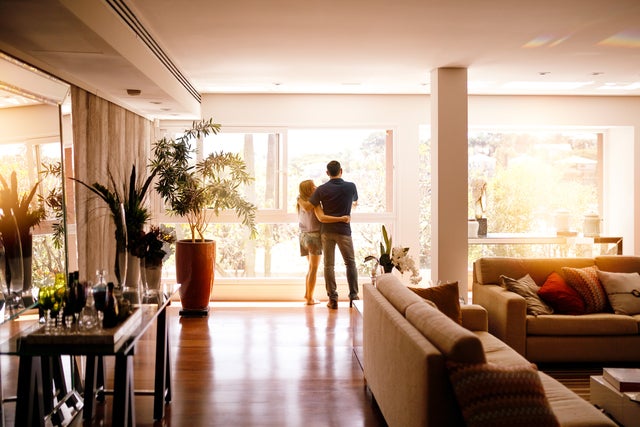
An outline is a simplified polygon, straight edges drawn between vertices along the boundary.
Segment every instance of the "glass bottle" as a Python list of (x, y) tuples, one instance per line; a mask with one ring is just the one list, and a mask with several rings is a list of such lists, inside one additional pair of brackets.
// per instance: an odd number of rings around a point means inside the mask
[(85, 332), (93, 330), (97, 326), (98, 322), (98, 316), (96, 308), (94, 302), (93, 292), (93, 288), (92, 284), (88, 281), (86, 292), (86, 302), (84, 306), (81, 310), (79, 315), (78, 324), (80, 330)]
[(106, 274), (106, 270), (96, 270), (96, 282), (92, 290), (94, 303), (97, 311), (104, 312), (104, 308), (105, 304), (107, 289)]
[(114, 282), (108, 282), (104, 308), (103, 325), (104, 328), (112, 328), (116, 326), (118, 321), (118, 302), (114, 293)]

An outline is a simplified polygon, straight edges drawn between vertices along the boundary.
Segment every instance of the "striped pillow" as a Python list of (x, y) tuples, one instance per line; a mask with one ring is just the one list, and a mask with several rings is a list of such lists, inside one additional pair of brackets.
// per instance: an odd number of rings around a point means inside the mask
[(566, 281), (571, 287), (575, 289), (585, 302), (585, 313), (598, 313), (606, 310), (608, 302), (606, 293), (600, 281), (597, 273), (598, 269), (594, 266), (580, 268), (562, 267), (561, 271)]
[(534, 364), (503, 366), (490, 363), (470, 364), (447, 362), (450, 378), (458, 404), (462, 412), (463, 418), (467, 427), (552, 427), (560, 426), (547, 400), (541, 380)]

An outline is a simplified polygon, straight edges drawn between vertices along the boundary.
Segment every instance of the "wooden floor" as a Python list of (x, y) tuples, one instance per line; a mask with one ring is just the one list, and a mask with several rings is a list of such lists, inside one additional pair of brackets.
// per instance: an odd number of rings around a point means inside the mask
[[(358, 315), (342, 301), (338, 310), (328, 310), (325, 305), (305, 306), (301, 303), (259, 304), (214, 304), (208, 318), (180, 318), (176, 303), (168, 308), (170, 335), (172, 378), (172, 402), (166, 406), (166, 419), (154, 423), (152, 416), (152, 396), (135, 396), (136, 426), (233, 426), (385, 426), (384, 420), (372, 403), (370, 393), (365, 389), (362, 371), (352, 351), (352, 315)], [(138, 344), (135, 360), (135, 389), (153, 389), (153, 339), (155, 332), (152, 328)], [(83, 423), (80, 416), (73, 420), (72, 426), (111, 426), (111, 396), (107, 396), (107, 402), (98, 406), (96, 418), (90, 423)], [(15, 379), (13, 374), (18, 362), (2, 360), (4, 396), (15, 394)], [(4, 406), (6, 425), (13, 425), (15, 405), (7, 402)]]
[[(172, 401), (167, 406), (164, 420), (154, 422), (152, 418), (152, 397), (141, 395), (135, 398), (136, 426), (229, 426), (234, 427), (257, 426), (355, 426), (374, 427), (386, 425), (364, 384), (361, 368), (353, 353), (353, 324), (357, 312), (342, 301), (338, 310), (328, 310), (325, 305), (305, 306), (301, 303), (214, 303), (207, 318), (182, 318), (178, 315), (179, 303), (168, 307), (172, 374)], [(540, 366), (541, 370), (547, 372), (585, 399), (589, 400), (589, 376), (602, 373), (600, 366)], [(153, 358), (155, 329), (151, 328), (136, 347), (134, 384), (138, 390), (151, 390), (153, 386)], [(5, 397), (15, 395), (17, 362), (15, 357), (4, 356), (0, 359), (2, 371), (2, 387)], [(111, 396), (107, 396), (106, 403), (98, 405), (96, 418), (90, 423), (83, 423), (80, 415), (73, 420), (71, 426), (111, 426)], [(4, 405), (6, 426), (13, 425), (15, 404), (10, 402)], [(107, 358), (107, 386), (111, 384), (112, 358)]]

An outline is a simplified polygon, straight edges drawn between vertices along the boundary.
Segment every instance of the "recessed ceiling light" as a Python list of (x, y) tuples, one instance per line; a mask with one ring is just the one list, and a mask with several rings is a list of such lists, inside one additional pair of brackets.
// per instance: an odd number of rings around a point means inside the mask
[(537, 73), (541, 76), (545, 76), (550, 74), (550, 72), (548, 71), (544, 71)]
[(159, 105), (163, 103), (160, 101), (150, 101), (151, 104)]
[(137, 96), (141, 94), (141, 90), (139, 89), (126, 89), (127, 94), (130, 96)]
[(593, 76), (597, 76), (602, 75), (605, 73), (603, 72), (592, 72), (591, 75)]

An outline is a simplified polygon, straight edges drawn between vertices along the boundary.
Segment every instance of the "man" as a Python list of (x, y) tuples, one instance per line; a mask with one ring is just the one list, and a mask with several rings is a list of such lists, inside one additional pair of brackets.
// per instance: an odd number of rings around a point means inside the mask
[[(351, 236), (350, 222), (321, 223), (321, 237), (324, 256), (324, 275), (326, 288), (329, 299), (327, 306), (331, 309), (338, 309), (338, 296), (335, 275), (335, 247), (337, 244), (346, 267), (346, 272), (349, 289), (350, 307), (353, 300), (359, 299), (358, 294), (358, 277), (353, 244)], [(352, 207), (357, 204), (358, 196), (355, 184), (342, 179), (342, 168), (338, 161), (333, 160), (327, 164), (327, 175), (331, 177), (329, 181), (319, 186), (308, 201), (315, 206), (322, 205), (325, 215), (336, 216), (350, 215)]]

